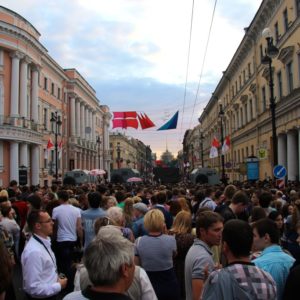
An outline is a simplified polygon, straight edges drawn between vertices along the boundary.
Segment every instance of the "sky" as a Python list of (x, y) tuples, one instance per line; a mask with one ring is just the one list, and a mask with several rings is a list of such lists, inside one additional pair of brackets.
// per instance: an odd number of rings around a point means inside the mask
[[(8, 0), (0, 0), (0, 4), (18, 13), (30, 22), (41, 34), (40, 42), (46, 47), (51, 57), (63, 68), (76, 68), (95, 90), (100, 103), (108, 105), (111, 111), (130, 111), (145, 112), (157, 127), (145, 130), (139, 129), (117, 130), (129, 136), (139, 139), (151, 147), (158, 157), (167, 148), (176, 156), (182, 145), (184, 133), (198, 124), (198, 119), (234, 54), (244, 35), (244, 28), (249, 26), (263, 0), (218, 0), (215, 7), (215, 0)], [(166, 131), (156, 130), (179, 110), (178, 129)], [(210, 39), (208, 36), (211, 24)], [(214, 7), (215, 11), (212, 23)]]

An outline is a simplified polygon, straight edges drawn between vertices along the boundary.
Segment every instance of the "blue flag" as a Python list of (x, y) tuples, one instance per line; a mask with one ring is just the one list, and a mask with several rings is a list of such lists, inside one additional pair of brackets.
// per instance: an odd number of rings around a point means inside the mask
[(172, 118), (168, 121), (162, 126), (158, 129), (156, 130), (165, 130), (176, 129), (178, 120), (179, 111), (177, 111)]

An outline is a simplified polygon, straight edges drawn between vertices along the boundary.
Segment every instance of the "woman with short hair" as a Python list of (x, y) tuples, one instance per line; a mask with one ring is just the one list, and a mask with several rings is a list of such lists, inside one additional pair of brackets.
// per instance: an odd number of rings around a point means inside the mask
[(173, 257), (175, 256), (177, 249), (175, 237), (165, 234), (166, 230), (164, 215), (159, 209), (152, 209), (145, 214), (144, 223), (145, 228), (148, 232), (148, 234), (138, 238), (136, 241), (135, 248), (136, 264), (141, 266), (146, 270), (157, 296), (159, 300), (170, 299), (176, 300), (180, 298), (179, 285), (175, 273), (173, 265)]

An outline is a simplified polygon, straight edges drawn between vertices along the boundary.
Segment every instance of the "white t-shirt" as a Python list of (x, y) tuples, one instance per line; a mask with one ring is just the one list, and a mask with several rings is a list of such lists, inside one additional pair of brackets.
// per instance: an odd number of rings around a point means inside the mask
[(81, 216), (80, 209), (73, 206), (69, 204), (61, 204), (61, 205), (53, 209), (52, 218), (57, 221), (57, 242), (70, 241), (76, 241), (77, 239), (77, 234), (76, 229), (77, 219), (82, 217)]

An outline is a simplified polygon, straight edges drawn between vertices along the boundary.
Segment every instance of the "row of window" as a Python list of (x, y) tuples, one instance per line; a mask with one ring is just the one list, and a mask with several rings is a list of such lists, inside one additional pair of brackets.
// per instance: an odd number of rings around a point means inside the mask
[[(59, 87), (57, 87), (57, 90), (55, 85), (52, 81), (51, 85), (51, 89), (50, 91), (51, 95), (52, 95), (58, 99), (61, 100), (62, 93), (61, 92), (61, 88)], [(45, 91), (49, 91), (48, 87), (49, 81), (47, 77), (44, 77), (44, 81), (43, 88)]]

